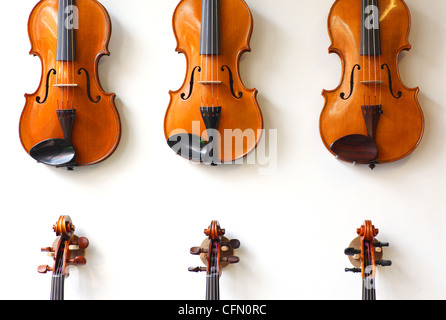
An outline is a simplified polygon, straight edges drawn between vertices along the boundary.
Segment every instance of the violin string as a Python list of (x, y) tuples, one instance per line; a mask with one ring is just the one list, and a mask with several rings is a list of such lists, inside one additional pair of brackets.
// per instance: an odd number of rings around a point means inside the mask
[[(66, 53), (67, 57), (66, 62), (66, 85), (67, 83), (66, 91), (67, 101), (66, 106), (68, 110), (69, 107), (69, 94), (70, 92), (68, 84), (69, 84), (69, 74), (70, 76), (69, 69), (70, 62), (69, 51), (69, 24), (68, 17), (67, 15), (64, 21), (64, 25), (66, 32)], [(65, 9), (65, 14), (69, 13), (68, 12), (69, 0), (67, 0), (67, 1)]]
[[(221, 52), (221, 48), (220, 47), (221, 43), (220, 40), (220, 36), (219, 31), (220, 33), (219, 20), (219, 14), (220, 10), (219, 5), (219, 1), (217, 1), (216, 4), (216, 33), (217, 49), (218, 47), (217, 54), (217, 61), (216, 76), (216, 80), (219, 81), (219, 67), (220, 69), (219, 62), (219, 56)], [(219, 105), (219, 84), (217, 84), (217, 91), (216, 102), (217, 108)]]
[[(377, 105), (377, 85), (376, 81), (379, 79), (377, 79), (376, 66), (376, 60), (377, 50), (376, 45), (375, 28), (375, 24), (377, 23), (375, 20), (375, 15), (373, 15), (373, 23), (372, 27), (373, 39), (373, 47), (374, 53), (373, 57), (374, 73), (374, 81), (375, 93), (374, 91), (375, 99), (375, 105)], [(374, 0), (372, 0), (372, 6), (375, 7)]]
[[(209, 71), (208, 67), (209, 63), (209, 48), (208, 39), (205, 39), (206, 61), (206, 77), (205, 81), (208, 81), (209, 77)], [(205, 97), (206, 99), (205, 104), (207, 108), (209, 105), (209, 95), (208, 90), (205, 90)], [(207, 7), (206, 8), (206, 13), (210, 12), (209, 11), (209, 4), (210, 3), (206, 2)], [(207, 24), (208, 23), (209, 17), (207, 17)]]
[[(204, 107), (203, 98), (203, 83), (202, 85), (204, 69), (203, 66), (203, 60), (204, 44), (204, 40), (203, 42), (200, 38), (200, 67), (201, 71), (200, 72), (200, 92), (201, 106)], [(205, 23), (203, 22), (205, 21), (201, 21), (201, 24)], [(205, 6), (205, 3), (204, 4)], [(203, 19), (203, 16), (202, 17)]]
[[(71, 25), (71, 53), (72, 57), (71, 61), (72, 69), (72, 79), (71, 81), (73, 85), (76, 82), (74, 81), (75, 75), (75, 48), (74, 41), (75, 23), (75, 19), (79, 19), (74, 14), (76, 14), (77, 13), (73, 12), (73, 16), (72, 15), (73, 22)], [(74, 109), (75, 89), (74, 85), (71, 89), (72, 95), (71, 108)], [(73, 3), (74, 0), (71, 0), (71, 6), (72, 10), (74, 10)]]
[[(366, 46), (365, 41), (366, 32), (365, 23), (365, 16), (364, 7), (361, 8), (362, 12), (361, 17), (363, 20), (363, 22), (364, 26), (363, 26), (361, 31), (362, 39), (362, 48), (363, 66), (362, 75), (363, 73), (363, 83), (364, 83), (362, 87), (363, 89), (363, 96), (364, 102), (363, 104), (365, 107), (366, 103), (366, 94), (365, 75), (365, 54), (366, 56), (365, 50)], [(364, 1), (366, 0), (362, 0)]]
[[(382, 89), (384, 84), (381, 82), (383, 81), (382, 74), (382, 67), (381, 63), (382, 49), (380, 35), (379, 38), (379, 43), (378, 43), (380, 51), (379, 54), (379, 66), (378, 64), (379, 72), (379, 78), (380, 82), (379, 91), (379, 104), (381, 107), (382, 103)], [(377, 4), (379, 16), (380, 18), (380, 12), (379, 1), (377, 0)], [(379, 24), (378, 29), (379, 35), (381, 34), (380, 30), (381, 26)], [(378, 20), (378, 24), (380, 22), (379, 18)]]
[(213, 79), (214, 70), (214, 54), (215, 56), (216, 52), (214, 52), (214, 1), (211, 1), (211, 46), (212, 50), (211, 55), (211, 98), (212, 96), (211, 106), (214, 107), (214, 82), (213, 84), (214, 78)]
[[(369, 80), (368, 91), (369, 95), (368, 97), (369, 99), (368, 104), (370, 107), (371, 103), (371, 88), (370, 84), (371, 78), (371, 42), (370, 31), (369, 28), (367, 33), (368, 49), (368, 82)], [(367, 0), (367, 5), (369, 6), (370, 4), (370, 0)], [(372, 27), (373, 29), (373, 26)]]
[[(58, 88), (61, 92), (61, 102), (62, 110), (64, 107), (64, 89), (63, 85), (64, 81), (64, 74), (65, 76), (64, 69), (64, 57), (63, 53), (64, 49), (64, 44), (65, 34), (63, 26), (63, 20), (64, 14), (60, 15), (62, 21), (59, 21), (60, 25), (61, 23), (63, 27), (58, 29), (62, 31), (62, 40), (60, 56), (61, 54), (61, 60), (59, 63), (60, 66), (61, 64), (61, 84), (62, 86)], [(65, 7), (65, 0), (62, 3), (63, 7)]]

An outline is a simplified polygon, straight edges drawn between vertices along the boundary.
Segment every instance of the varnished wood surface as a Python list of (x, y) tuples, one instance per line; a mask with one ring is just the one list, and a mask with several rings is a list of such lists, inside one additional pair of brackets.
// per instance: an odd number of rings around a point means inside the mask
[[(39, 57), (42, 64), (42, 75), (39, 87), (35, 93), (26, 95), (26, 103), (21, 116), (19, 130), (21, 142), (25, 150), (29, 152), (32, 147), (43, 140), (57, 138), (64, 139), (56, 113), (56, 109), (66, 109), (72, 106), (76, 109), (76, 117), (73, 129), (72, 143), (76, 151), (76, 161), (78, 166), (82, 166), (94, 164), (104, 160), (112, 154), (118, 145), (121, 134), (120, 118), (114, 102), (115, 93), (106, 93), (101, 86), (98, 71), (98, 65), (100, 58), (104, 55), (109, 55), (108, 46), (111, 34), (111, 22), (106, 10), (97, 0), (75, 0), (74, 4), (79, 8), (79, 28), (75, 30), (76, 44), (76, 61), (68, 63), (56, 62), (58, 10), (58, 0), (42, 0), (35, 7), (30, 15), (28, 26), (28, 30), (32, 48), (30, 53)], [(40, 96), (42, 101), (46, 91), (46, 76), (51, 69), (55, 69), (58, 74), (50, 77), (48, 100), (43, 104), (37, 103), (36, 98)], [(94, 100), (100, 95), (101, 99), (98, 103), (91, 102), (87, 94), (87, 79), (85, 73), (77, 74), (82, 67), (89, 72), (91, 83), (91, 95)], [(56, 83), (56, 76), (58, 82), (77, 84), (77, 86), (70, 89), (54, 87)], [(69, 99), (68, 103), (60, 101), (62, 89), (66, 98), (69, 91)]]
[[(361, 21), (361, 0), (337, 0), (332, 7), (329, 15), (328, 24), (329, 35), (332, 42), (329, 52), (338, 54), (341, 60), (343, 73), (340, 85), (335, 90), (324, 90), (325, 105), (320, 117), (320, 132), (323, 142), (329, 151), (332, 143), (346, 135), (358, 134), (367, 135), (367, 131), (361, 109), (361, 105), (375, 105), (381, 103), (383, 112), (379, 121), (376, 134), (376, 142), (378, 149), (378, 163), (392, 162), (403, 158), (412, 153), (419, 144), (422, 138), (424, 130), (424, 116), (417, 97), (419, 92), (419, 88), (407, 88), (402, 82), (398, 68), (398, 57), (401, 51), (411, 49), (408, 41), (411, 23), (409, 9), (403, 0), (379, 0), (381, 41), (382, 55), (378, 57), (367, 57), (360, 56)], [(382, 81), (379, 97), (375, 99), (375, 95), (366, 93), (374, 86), (360, 84), (362, 80), (374, 79), (375, 75), (377, 79)], [(350, 94), (350, 80), (352, 69), (357, 64), (361, 65), (361, 70), (356, 70), (354, 78), (355, 88), (349, 100), (340, 99), (341, 93)], [(386, 63), (390, 67), (393, 91), (395, 95), (401, 90), (403, 96), (399, 99), (395, 99), (389, 89), (390, 84), (387, 70), (378, 67)]]
[[(240, 80), (239, 65), (240, 58), (243, 53), (250, 50), (249, 44), (253, 27), (253, 20), (247, 4), (242, 0), (228, 0), (220, 1), (220, 26), (221, 54), (217, 56), (199, 56), (202, 0), (183, 0), (178, 4), (173, 17), (173, 28), (177, 43), (176, 51), (182, 53), (186, 56), (187, 68), (184, 82), (179, 90), (170, 92), (170, 102), (165, 116), (164, 127), (166, 140), (178, 130), (185, 132), (197, 134), (207, 140), (207, 135), (203, 133), (206, 129), (200, 113), (200, 106), (222, 106), (222, 111), (218, 129), (221, 139), (218, 143), (222, 148), (219, 153), (219, 160), (223, 162), (232, 161), (244, 157), (255, 148), (261, 137), (259, 130), (263, 129), (263, 117), (256, 99), (257, 89), (247, 89)], [(221, 67), (226, 65), (232, 70), (234, 79), (234, 89), (236, 93), (242, 92), (244, 96), (240, 99), (236, 99), (231, 95), (229, 80), (229, 75), (227, 71), (222, 72)], [(202, 72), (195, 75), (194, 89), (190, 98), (185, 101), (181, 98), (181, 94), (190, 92), (190, 80), (193, 69), (197, 66), (201, 66)], [(236, 141), (242, 139), (244, 133), (253, 139), (246, 139), (242, 147), (238, 149), (232, 141), (233, 135)], [(222, 84), (213, 86), (197, 83), (201, 80), (205, 81), (218, 80)], [(224, 147), (232, 144), (232, 150)], [(199, 130), (194, 130), (199, 124)]]

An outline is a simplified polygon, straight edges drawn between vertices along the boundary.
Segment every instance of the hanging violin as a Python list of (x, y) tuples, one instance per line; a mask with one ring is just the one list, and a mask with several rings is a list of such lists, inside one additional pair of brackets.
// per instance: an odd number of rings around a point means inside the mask
[(382, 243), (375, 239), (375, 237), (380, 231), (373, 226), (371, 221), (365, 221), (361, 228), (356, 229), (359, 236), (351, 242), (349, 248), (345, 249), (344, 253), (348, 256), (351, 263), (353, 264), (354, 268), (346, 268), (345, 272), (361, 273), (362, 277), (362, 300), (376, 300), (376, 287), (375, 282), (376, 266), (391, 266), (391, 261), (387, 260), (382, 260), (383, 255), (382, 248), (389, 246), (389, 243)]
[(174, 33), (177, 40), (176, 51), (185, 54), (187, 61), (187, 69), (184, 83), (178, 91), (170, 92), (170, 102), (165, 116), (164, 129), (168, 145), (178, 154), (188, 159), (214, 165), (224, 162), (231, 162), (244, 157), (255, 148), (261, 138), (263, 126), (263, 116), (256, 100), (257, 90), (245, 88), (240, 78), (239, 69), (240, 58), (243, 53), (251, 50), (249, 46), (253, 25), (252, 15), (244, 0), (181, 0), (174, 13), (173, 20)]
[(57, 237), (52, 246), (50, 247), (42, 248), (41, 251), (50, 253), (48, 255), (54, 257), (54, 263), (52, 267), (46, 265), (42, 265), (37, 268), (39, 273), (46, 273), (50, 270), (52, 273), (51, 289), (50, 300), (64, 300), (64, 286), (65, 278), (69, 276), (67, 270), (67, 266), (74, 265), (85, 265), (86, 262), (84, 249), (88, 247), (89, 243), (88, 239), (84, 237), (79, 238), (74, 234), (75, 228), (69, 216), (61, 216), (57, 222), (53, 227), (53, 229), (56, 233)]
[(398, 68), (398, 59), (400, 52), (411, 48), (408, 40), (410, 28), (410, 11), (403, 0), (336, 0), (331, 9), (328, 20), (328, 30), (332, 44), (328, 52), (339, 54), (343, 67), (341, 84), (332, 91), (323, 91), (325, 103), (320, 119), (320, 132), (323, 142), (330, 152), (340, 159), (352, 163), (367, 164), (373, 169), (377, 164), (397, 161), (411, 154), (421, 141), (424, 130), (424, 116), (417, 99), (419, 88), (411, 89), (404, 86), (401, 80)]
[(75, 166), (85, 166), (98, 163), (109, 157), (117, 147), (121, 136), (120, 118), (114, 103), (115, 94), (105, 92), (101, 86), (98, 73), (98, 64), (101, 57), (110, 54), (107, 48), (111, 33), (111, 21), (105, 8), (95, 0), (41, 0), (34, 8), (29, 18), (28, 29), (32, 49), (30, 53), (39, 57), (42, 63), (42, 74), (39, 87), (34, 94), (26, 94), (26, 103), (21, 116), (19, 129), (21, 142), (25, 150), (37, 161), (52, 166), (71, 169)]
[(194, 247), (189, 250), (192, 255), (199, 255), (206, 267), (191, 267), (187, 270), (191, 272), (206, 272), (206, 300), (220, 300), (219, 280), (223, 269), (230, 264), (239, 263), (239, 258), (233, 255), (233, 250), (239, 248), (240, 244), (239, 240), (235, 239), (230, 240), (223, 236), (225, 233), (225, 229), (221, 229), (218, 221), (212, 221), (210, 227), (203, 232), (209, 237), (203, 241), (200, 247)]

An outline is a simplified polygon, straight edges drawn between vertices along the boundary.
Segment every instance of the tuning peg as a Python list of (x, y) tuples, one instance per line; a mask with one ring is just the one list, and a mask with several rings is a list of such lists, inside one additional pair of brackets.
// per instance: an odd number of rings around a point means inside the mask
[(238, 258), (240, 257), (234, 256), (230, 256), (228, 257), (224, 257), (220, 260), (223, 262), (227, 262), (231, 264), (238, 263), (240, 259)]
[(360, 273), (361, 271), (361, 269), (359, 268), (345, 268), (345, 272), (347, 272)]
[(349, 256), (353, 256), (357, 254), (360, 254), (361, 252), (361, 250), (358, 250), (354, 248), (349, 247), (351, 248), (346, 248), (344, 251), (345, 255)]
[(71, 250), (75, 250), (84, 249), (88, 247), (89, 245), (89, 240), (85, 237), (80, 237), (80, 238), (76, 240), (71, 242), (69, 249)]
[(86, 261), (85, 257), (81, 256), (77, 256), (73, 259), (69, 259), (68, 262), (68, 263), (76, 265), (85, 265), (86, 263)]
[(222, 247), (228, 247), (228, 249), (224, 251), (228, 251), (230, 249), (238, 249), (240, 246), (240, 241), (237, 239), (231, 239), (233, 240), (226, 241), (222, 241), (221, 243)]
[(196, 266), (198, 267), (190, 267), (189, 266), (188, 271), (193, 272), (202, 272), (207, 271), (206, 267), (202, 267)]
[(38, 273), (42, 273), (43, 274), (49, 272), (47, 271), (52, 271), (52, 268), (47, 265), (39, 265), (37, 269)]
[(378, 265), (385, 267), (393, 265), (391, 264), (393, 263), (389, 260), (378, 260), (380, 261), (376, 261), (375, 264)]
[(375, 247), (380, 247), (378, 248), (385, 247), (389, 247), (389, 243), (387, 242), (376, 242), (378, 243), (373, 243), (374, 248)]
[(200, 255), (202, 253), (208, 253), (208, 249), (200, 248), (202, 247), (193, 247), (190, 249), (190, 253), (193, 255)]

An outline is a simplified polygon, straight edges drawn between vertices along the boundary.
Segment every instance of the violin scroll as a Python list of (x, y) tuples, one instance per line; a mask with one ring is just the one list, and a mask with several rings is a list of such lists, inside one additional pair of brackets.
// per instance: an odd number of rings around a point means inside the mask
[[(225, 268), (230, 264), (234, 264), (239, 262), (239, 257), (232, 255), (234, 254), (234, 250), (240, 248), (240, 241), (237, 239), (229, 239), (223, 236), (226, 230), (221, 228), (218, 221), (212, 221), (210, 227), (204, 230), (204, 234), (208, 236), (207, 240), (206, 238), (199, 247), (192, 247), (189, 252), (193, 255), (199, 255), (203, 263), (207, 266), (209, 259), (211, 242), (215, 240), (219, 242), (220, 246), (219, 252), (214, 252), (220, 257), (219, 262), (219, 268)], [(190, 267), (188, 270), (191, 272), (207, 272), (209, 268), (205, 267)]]
[(378, 234), (379, 230), (373, 226), (371, 221), (367, 220), (361, 227), (357, 229), (357, 233), (359, 236), (350, 243), (349, 247), (344, 250), (345, 255), (347, 255), (354, 268), (345, 268), (345, 272), (361, 273), (363, 281), (363, 300), (376, 300), (375, 281), (376, 266), (381, 266), (385, 267), (393, 265), (390, 260), (383, 260), (383, 247), (388, 247), (389, 243), (379, 241), (375, 238)]
[[(350, 243), (349, 247), (344, 250), (344, 254), (348, 256), (350, 261), (355, 268), (351, 269), (346, 268), (346, 272), (361, 272), (360, 268), (361, 264), (363, 249), (361, 249), (361, 238), (363, 238), (362, 242), (363, 241), (370, 241), (371, 243), (370, 249), (374, 250), (375, 265), (386, 266), (391, 266), (391, 261), (387, 260), (382, 260), (383, 254), (383, 247), (388, 247), (391, 245), (387, 242), (381, 242), (374, 238), (379, 234), (379, 229), (376, 229), (371, 223), (371, 221), (365, 221), (361, 228), (357, 228), (357, 234), (360, 236), (356, 238)], [(355, 270), (359, 268), (359, 271)]]
[(41, 248), (41, 252), (48, 252), (48, 256), (53, 257), (54, 259), (54, 266), (42, 265), (38, 266), (37, 271), (41, 273), (53, 272), (53, 274), (59, 273), (65, 276), (69, 275), (66, 269), (67, 266), (74, 265), (78, 266), (87, 264), (85, 256), (85, 250), (89, 245), (89, 240), (85, 237), (79, 237), (74, 234), (75, 228), (70, 217), (68, 216), (60, 216), (59, 220), (53, 225), (53, 229), (57, 237), (51, 247), (45, 247)]

